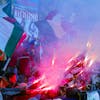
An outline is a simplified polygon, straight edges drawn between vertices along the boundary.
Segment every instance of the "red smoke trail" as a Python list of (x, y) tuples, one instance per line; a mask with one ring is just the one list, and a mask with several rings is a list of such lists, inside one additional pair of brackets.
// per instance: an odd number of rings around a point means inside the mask
[[(85, 80), (86, 82), (86, 78), (83, 78), (86, 76), (84, 76), (87, 70), (92, 66), (94, 59), (93, 57), (90, 57), (83, 53), (84, 54), (81, 54), (71, 58), (69, 62), (65, 61), (65, 63), (63, 62), (59, 62), (59, 60), (58, 60), (56, 55), (55, 54), (51, 60), (51, 63), (48, 62), (48, 65), (46, 61), (46, 65), (44, 62), (44, 65), (40, 67), (39, 72), (40, 70), (40, 78), (36, 79), (31, 85), (33, 85), (37, 83), (39, 83), (39, 84), (35, 89), (34, 91), (38, 91), (38, 90), (42, 92), (44, 92), (48, 91), (53, 90), (57, 91), (59, 86), (61, 86), (63, 84), (68, 84), (68, 86), (72, 88), (75, 87), (78, 89), (83, 89), (86, 85)], [(69, 79), (68, 77), (69, 73), (71, 75)]]

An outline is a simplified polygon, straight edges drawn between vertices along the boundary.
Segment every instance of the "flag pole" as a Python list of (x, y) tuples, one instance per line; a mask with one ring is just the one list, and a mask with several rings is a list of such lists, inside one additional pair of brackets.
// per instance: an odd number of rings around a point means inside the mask
[(9, 63), (11, 59), (10, 56), (7, 60), (7, 61), (4, 66), (3, 71), (5, 71), (6, 70)]

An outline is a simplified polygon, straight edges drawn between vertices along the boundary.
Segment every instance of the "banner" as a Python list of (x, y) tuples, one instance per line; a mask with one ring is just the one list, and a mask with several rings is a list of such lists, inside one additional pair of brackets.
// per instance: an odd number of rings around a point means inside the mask
[(28, 1), (22, 0), (15, 0), (13, 3), (13, 7), (12, 11), (13, 9), (13, 14), (16, 19), (20, 24), (23, 28), (26, 33), (31, 36), (34, 36), (36, 39), (38, 36), (38, 29), (34, 23), (34, 22), (38, 21), (38, 0), (26, 0)]

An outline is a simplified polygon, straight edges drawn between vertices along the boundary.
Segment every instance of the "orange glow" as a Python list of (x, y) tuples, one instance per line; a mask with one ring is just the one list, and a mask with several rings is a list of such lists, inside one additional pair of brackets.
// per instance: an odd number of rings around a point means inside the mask
[(92, 45), (89, 40), (86, 45), (88, 47), (86, 48), (91, 48), (92, 46)]
[(73, 84), (70, 86), (71, 88), (75, 87), (75, 84)]
[(55, 55), (52, 60), (52, 66), (54, 66), (56, 58)]
[(51, 90), (55, 88), (52, 86), (44, 88), (41, 90), (46, 91)]
[(84, 87), (85, 86), (81, 86), (77, 88), (80, 90), (84, 88)]

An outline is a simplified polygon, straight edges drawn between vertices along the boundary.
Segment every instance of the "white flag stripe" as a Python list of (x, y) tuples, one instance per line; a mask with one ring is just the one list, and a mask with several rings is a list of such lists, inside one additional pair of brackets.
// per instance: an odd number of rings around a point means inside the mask
[(13, 24), (9, 23), (9, 22), (2, 18), (0, 18), (0, 49), (4, 51), (7, 43), (10, 37), (14, 27)]

